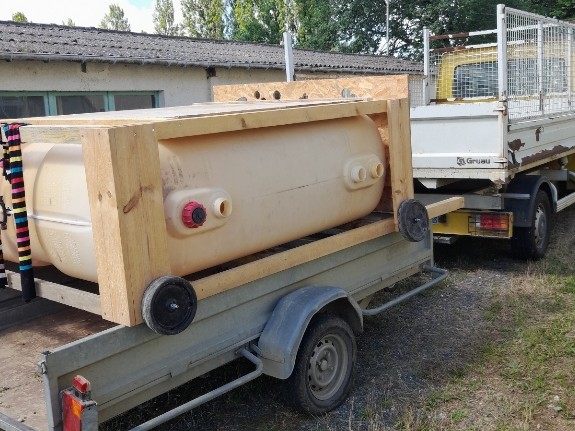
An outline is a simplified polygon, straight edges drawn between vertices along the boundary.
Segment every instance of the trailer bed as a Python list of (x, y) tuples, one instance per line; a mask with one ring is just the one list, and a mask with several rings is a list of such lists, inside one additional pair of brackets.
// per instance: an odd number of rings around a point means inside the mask
[[(420, 242), (408, 242), (397, 231), (357, 243), (282, 271), (276, 272), (200, 301), (196, 318), (187, 330), (175, 336), (160, 336), (145, 326), (123, 327), (104, 320), (97, 315), (39, 298), (25, 305), (14, 290), (8, 289), (1, 292), (2, 304), (7, 308), (20, 308), (19, 319), (5, 320), (10, 313), (0, 311), (0, 342), (2, 346), (3, 374), (0, 395), (0, 428), (7, 430), (58, 430), (61, 425), (59, 399), (60, 391), (70, 386), (72, 376), (80, 374), (92, 382), (92, 397), (98, 403), (98, 419), (100, 423), (190, 380), (237, 358), (237, 349), (256, 342), (279, 299), (289, 293), (308, 285), (340, 286), (358, 303), (389, 285), (421, 271), (423, 266), (432, 263), (432, 243), (431, 236)], [(237, 261), (238, 269), (281, 256), (293, 256), (295, 252), (333, 242), (337, 237), (377, 225), (385, 220), (385, 216), (373, 215), (349, 228), (329, 230), (253, 257), (251, 262)], [(31, 310), (44, 315), (31, 319)]]

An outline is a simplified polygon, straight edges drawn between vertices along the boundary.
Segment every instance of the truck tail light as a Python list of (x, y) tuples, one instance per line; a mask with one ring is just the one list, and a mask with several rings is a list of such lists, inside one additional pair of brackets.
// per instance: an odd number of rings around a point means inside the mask
[(481, 212), (479, 213), (474, 213), (470, 214), (468, 224), (469, 234), (476, 236), (493, 237), (498, 237), (507, 238), (511, 236), (512, 222), (511, 214), (503, 212)]
[(97, 429), (97, 419), (96, 404), (91, 398), (91, 383), (82, 376), (77, 375), (73, 378), (72, 387), (66, 389), (61, 392), (62, 410), (63, 431), (83, 431)]
[(480, 229), (484, 230), (507, 231), (509, 228), (509, 220), (507, 214), (499, 213), (493, 213), (489, 214), (484, 214), (480, 215)]

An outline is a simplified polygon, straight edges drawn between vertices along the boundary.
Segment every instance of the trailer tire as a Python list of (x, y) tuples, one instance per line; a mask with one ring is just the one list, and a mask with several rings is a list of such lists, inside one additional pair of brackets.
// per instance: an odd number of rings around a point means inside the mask
[(513, 253), (517, 258), (526, 259), (537, 260), (541, 258), (545, 255), (549, 244), (551, 229), (551, 205), (547, 193), (540, 189), (535, 196), (534, 208), (530, 227), (514, 227), (514, 232), (511, 241), (511, 245)]
[(286, 394), (287, 400), (294, 408), (310, 414), (321, 414), (334, 409), (346, 399), (352, 386), (357, 351), (355, 337), (348, 323), (340, 317), (329, 315), (320, 315), (312, 320), (305, 334), (297, 354), (294, 370), (291, 375), (286, 381)]
[(194, 319), (197, 308), (197, 296), (191, 284), (186, 280), (182, 278), (173, 276), (162, 276), (150, 283), (144, 292), (141, 306), (143, 318), (148, 327), (158, 334), (167, 335), (174, 335), (179, 333), (186, 329)]

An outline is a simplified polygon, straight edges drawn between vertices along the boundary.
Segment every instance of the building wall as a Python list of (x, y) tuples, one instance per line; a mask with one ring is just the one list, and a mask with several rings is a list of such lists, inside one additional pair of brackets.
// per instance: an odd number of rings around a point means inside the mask
[(38, 91), (68, 92), (117, 91), (160, 91), (161, 106), (176, 106), (199, 102), (210, 101), (212, 93), (211, 89), (213, 85), (280, 81), (285, 80), (285, 73), (280, 70), (225, 68), (219, 68), (208, 70), (198, 67), (96, 63), (85, 64), (69, 62), (12, 61), (0, 63), (0, 92), (11, 91), (29, 92)]

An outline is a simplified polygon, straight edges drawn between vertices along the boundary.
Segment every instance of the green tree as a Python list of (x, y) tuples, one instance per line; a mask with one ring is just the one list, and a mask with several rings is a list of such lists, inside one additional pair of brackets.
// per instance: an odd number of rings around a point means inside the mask
[(555, 17), (559, 19), (571, 20), (575, 19), (575, 0), (558, 0), (553, 2), (548, 1), (547, 3), (554, 3), (552, 9), (548, 15)]
[(332, 1), (328, 0), (295, 0), (295, 8), (297, 24), (297, 43), (298, 47), (326, 51), (333, 50), (338, 47), (338, 32), (339, 28), (335, 9)]
[(224, 25), (225, 5), (224, 0), (182, 0), (181, 4), (184, 21), (182, 25), (189, 35), (193, 37), (200, 37), (218, 39), (223, 38), (224, 32)]
[(157, 34), (172, 36), (179, 34), (179, 26), (174, 24), (174, 8), (172, 0), (156, 0), (155, 9), (153, 16), (154, 29)]
[(70, 18), (66, 18), (68, 19), (66, 21), (62, 21), (62, 25), (72, 27), (76, 26), (75, 22)]
[[(427, 27), (435, 34), (491, 29), (496, 28), (496, 6), (502, 0), (390, 0), (390, 54), (407, 58), (422, 59), (422, 38), (423, 28)], [(382, 49), (386, 34), (386, 10), (384, 2), (374, 2), (370, 0), (335, 0), (336, 15), (339, 23), (339, 37), (341, 49), (348, 52), (375, 53)], [(507, 0), (505, 4), (510, 7), (537, 12), (535, 0)], [(541, 0), (548, 3), (556, 3), (557, 0)]]
[(130, 31), (130, 24), (125, 16), (124, 11), (121, 7), (115, 4), (109, 4), (109, 11), (104, 17), (100, 23), (99, 28), (113, 30), (126, 31)]
[(232, 34), (232, 38), (238, 40), (277, 44), (282, 41), (283, 33), (287, 27), (291, 32), (295, 31), (295, 8), (291, 1), (287, 0), (235, 0), (233, 9), (235, 25)]
[(23, 12), (17, 12), (12, 15), (12, 21), (19, 23), (27, 23), (29, 22), (27, 18)]

